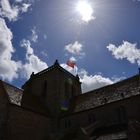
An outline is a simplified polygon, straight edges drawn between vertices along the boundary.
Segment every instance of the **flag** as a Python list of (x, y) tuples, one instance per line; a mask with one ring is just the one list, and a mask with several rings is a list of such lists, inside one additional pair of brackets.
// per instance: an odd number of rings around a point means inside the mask
[(66, 64), (71, 67), (72, 67), (73, 69), (76, 64), (76, 62), (71, 60), (68, 60)]

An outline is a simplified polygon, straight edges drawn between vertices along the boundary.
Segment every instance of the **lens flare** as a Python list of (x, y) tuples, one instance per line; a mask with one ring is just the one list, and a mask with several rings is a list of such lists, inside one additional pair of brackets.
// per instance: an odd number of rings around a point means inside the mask
[(86, 1), (79, 1), (76, 6), (76, 10), (78, 11), (81, 16), (81, 18), (83, 21), (88, 22), (91, 20), (95, 19), (96, 18), (92, 16), (94, 15), (92, 15), (94, 11), (93, 10), (92, 6), (90, 5), (91, 4)]

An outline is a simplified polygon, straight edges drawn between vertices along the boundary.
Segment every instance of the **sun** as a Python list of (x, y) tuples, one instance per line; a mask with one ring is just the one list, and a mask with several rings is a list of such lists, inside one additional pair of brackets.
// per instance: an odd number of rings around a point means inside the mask
[(85, 0), (81, 1), (79, 1), (76, 5), (76, 9), (81, 16), (81, 19), (86, 22), (90, 22), (88, 21), (95, 19), (95, 17), (93, 17), (93, 11), (94, 13), (92, 6), (89, 4), (91, 3), (89, 3)]

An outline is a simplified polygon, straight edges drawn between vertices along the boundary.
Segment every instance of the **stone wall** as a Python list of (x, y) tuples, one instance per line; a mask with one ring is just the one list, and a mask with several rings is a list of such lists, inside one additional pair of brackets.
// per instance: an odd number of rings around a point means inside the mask
[(9, 105), (9, 110), (8, 127), (8, 140), (43, 140), (48, 139), (48, 137), (50, 130), (50, 123), (49, 119), (45, 116), (41, 114), (31, 111), (12, 104)]
[[(22, 106), (25, 107), (35, 110), (41, 111), (41, 108), (43, 107), (37, 108), (36, 105), (38, 101), (38, 104), (42, 104), (46, 110), (45, 111), (50, 113), (50, 114), (54, 116), (58, 116), (61, 112), (62, 104), (64, 101), (64, 100), (68, 100), (68, 102), (75, 96), (81, 94), (81, 84), (79, 81), (78, 77), (76, 77), (71, 74), (58, 65), (55, 65), (43, 71), (33, 75), (31, 77), (26, 83), (23, 87), (24, 89), (22, 101)], [(66, 89), (68, 89), (68, 92), (66, 92)], [(66, 87), (66, 82), (68, 86)]]
[(8, 110), (8, 104), (9, 102), (8, 97), (4, 88), (3, 83), (4, 82), (0, 81), (0, 140), (5, 140), (6, 139), (6, 135), (5, 135), (7, 131), (7, 124)]
[(140, 94), (140, 75), (136, 75), (135, 77), (129, 78), (125, 80), (112, 85), (106, 86), (102, 88), (97, 89), (84, 94), (77, 97), (76, 100), (75, 112), (84, 110), (92, 108), (105, 104), (116, 101), (121, 100), (125, 98), (127, 98), (135, 95)]
[[(120, 133), (126, 131), (127, 134), (132, 134), (137, 135), (135, 131), (134, 133), (135, 126), (131, 125), (131, 122), (135, 122), (137, 120), (138, 123), (140, 123), (140, 107), (139, 109), (140, 103), (140, 95), (136, 95), (132, 97), (131, 97), (121, 100), (113, 102), (96, 107), (87, 110), (74, 113), (67, 115), (66, 115), (61, 119), (60, 123), (60, 127), (62, 132), (67, 132), (77, 128), (85, 128), (89, 133), (92, 132), (95, 136), (94, 130), (96, 130), (98, 128), (106, 128), (110, 126), (114, 126), (114, 128), (120, 124), (120, 125), (124, 124), (128, 125), (128, 128), (124, 128), (126, 129), (122, 130), (121, 127), (119, 131), (118, 129), (114, 132), (106, 132), (110, 134), (105, 134), (112, 136), (113, 133), (116, 133), (120, 131)], [(133, 140), (133, 138), (129, 140)]]

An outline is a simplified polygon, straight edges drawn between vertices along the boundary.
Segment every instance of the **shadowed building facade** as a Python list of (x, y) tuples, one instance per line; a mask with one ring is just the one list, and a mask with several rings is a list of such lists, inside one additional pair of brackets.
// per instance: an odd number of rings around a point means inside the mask
[(114, 84), (103, 87), (83, 94), (81, 92), (81, 83), (78, 76), (73, 75), (64, 69), (59, 65), (57, 60), (52, 66), (36, 74), (32, 73), (29, 80), (22, 86), (22, 90), (6, 83), (2, 81), (0, 83), (0, 139), (5, 140), (28, 140), (32, 139), (37, 140), (128, 140), (140, 140), (140, 73), (134, 76)]

